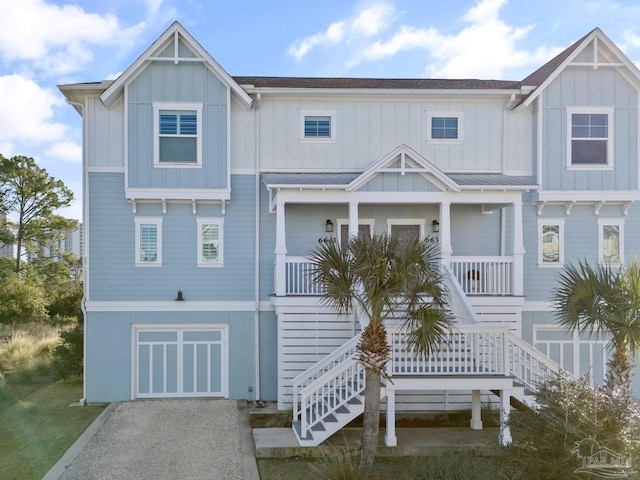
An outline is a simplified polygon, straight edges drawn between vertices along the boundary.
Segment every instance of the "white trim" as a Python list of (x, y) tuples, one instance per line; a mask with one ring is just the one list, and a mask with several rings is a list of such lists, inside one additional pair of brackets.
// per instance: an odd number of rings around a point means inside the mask
[[(255, 311), (256, 305), (254, 301), (189, 301), (189, 291), (184, 293), (186, 301), (178, 302), (172, 299), (165, 301), (86, 301), (87, 312), (182, 312), (186, 311), (195, 312), (251, 312)], [(264, 301), (260, 303), (260, 311), (273, 311), (274, 308), (270, 301)]]
[[(197, 229), (197, 250), (196, 254), (198, 267), (222, 267), (224, 264), (224, 219), (216, 217), (196, 217)], [(202, 237), (202, 227), (206, 225), (218, 225), (218, 261), (209, 261), (203, 258), (202, 253), (203, 246)]]
[[(337, 126), (336, 122), (337, 114), (337, 110), (308, 110), (299, 110), (300, 138), (300, 143), (334, 143), (336, 140), (336, 134)], [(330, 137), (305, 137), (305, 119), (309, 116), (319, 116), (330, 117)]]
[[(612, 170), (614, 165), (614, 150), (613, 146), (614, 140), (614, 107), (592, 106), (566, 106), (567, 133), (567, 155), (566, 162), (568, 170)], [(572, 133), (572, 114), (606, 114), (608, 119), (607, 126), (607, 133), (606, 164), (572, 164), (572, 140), (574, 140)], [(587, 138), (577, 138), (580, 140), (590, 140)], [(600, 140), (605, 139), (599, 137)]]
[(425, 238), (425, 229), (426, 219), (414, 218), (405, 219), (403, 218), (388, 218), (387, 221), (387, 233), (391, 236), (392, 226), (397, 225), (419, 225), (420, 237), (421, 240)]
[[(202, 116), (203, 104), (200, 102), (175, 102), (153, 101), (153, 128), (154, 154), (153, 158), (154, 168), (202, 168)], [(160, 136), (159, 115), (161, 110), (187, 110), (196, 112), (196, 116), (197, 128), (195, 137), (196, 139), (196, 162), (161, 162), (159, 158), (160, 154)], [(180, 138), (191, 138), (194, 136), (177, 133), (171, 137)]]
[(538, 192), (538, 201), (551, 202), (587, 202), (592, 203), (597, 202), (616, 203), (640, 201), (640, 191), (636, 190), (580, 190), (565, 190), (561, 191), (553, 190), (542, 190)]
[[(538, 247), (538, 267), (543, 268), (561, 268), (564, 264), (564, 226), (565, 220), (561, 218), (537, 218), (538, 230), (538, 237), (537, 241)], [(544, 262), (543, 255), (543, 228), (546, 226), (558, 226), (559, 242), (559, 257), (558, 262)]]
[(598, 218), (598, 261), (604, 264), (603, 252), (604, 245), (603, 230), (604, 226), (619, 226), (619, 254), (620, 262), (607, 262), (608, 265), (615, 267), (620, 265), (625, 262), (624, 247), (624, 226), (625, 220), (620, 218)]
[[(131, 360), (131, 383), (130, 396), (132, 400), (136, 398), (182, 398), (215, 397), (229, 398), (229, 352), (230, 348), (229, 341), (229, 324), (212, 323), (170, 324), (147, 324), (137, 323), (131, 325), (131, 345), (132, 351)], [(177, 393), (151, 393), (139, 394), (138, 387), (139, 359), (138, 354), (139, 334), (143, 332), (175, 332), (177, 336), (175, 342), (171, 341), (177, 345), (176, 365), (177, 375), (176, 381)], [(205, 331), (220, 332), (220, 341), (206, 341), (205, 344), (220, 344), (220, 392), (183, 392), (183, 357), (184, 333), (192, 331)], [(210, 358), (206, 363), (211, 364)], [(194, 390), (196, 389), (194, 377)], [(157, 344), (163, 344), (160, 340)]]
[(185, 200), (189, 201), (196, 200), (230, 200), (230, 189), (202, 189), (180, 188), (125, 188), (125, 195), (127, 199), (140, 200)]
[[(139, 217), (134, 217), (135, 227), (135, 267), (157, 267), (162, 266), (162, 225), (163, 217)], [(141, 245), (140, 230), (140, 226), (143, 224), (148, 224), (155, 225), (157, 230), (157, 257), (155, 261), (144, 261), (140, 260), (141, 251), (140, 250)]]
[[(449, 144), (462, 143), (464, 140), (464, 111), (427, 111), (427, 143), (442, 143)], [(438, 118), (442, 117), (447, 118), (457, 118), (458, 122), (458, 136), (454, 139), (436, 139), (432, 138), (432, 118)]]
[[(336, 218), (337, 231), (333, 233), (337, 239), (339, 244), (341, 244), (341, 232), (342, 226), (349, 226), (349, 218)], [(361, 225), (365, 225), (369, 226), (370, 235), (374, 234), (375, 219), (369, 218), (364, 219), (362, 218), (358, 218), (358, 227)]]

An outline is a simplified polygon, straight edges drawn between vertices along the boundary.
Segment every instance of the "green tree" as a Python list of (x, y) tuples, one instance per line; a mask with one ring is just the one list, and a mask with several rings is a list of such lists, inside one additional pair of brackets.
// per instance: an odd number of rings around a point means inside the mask
[(0, 282), (0, 323), (22, 323), (42, 321), (47, 320), (46, 300), (44, 296), (42, 286), (32, 279), (26, 278), (19, 273), (13, 272), (8, 272)]
[(64, 252), (58, 260), (46, 257), (37, 257), (33, 259), (27, 270), (29, 276), (42, 283), (47, 301), (47, 309), (51, 319), (73, 317), (82, 323), (83, 319), (81, 308), (81, 301), (83, 296), (82, 271), (82, 262), (80, 258), (70, 252)]
[(373, 236), (362, 235), (353, 238), (341, 247), (332, 242), (322, 243), (309, 255), (314, 267), (314, 281), (325, 288), (323, 298), (326, 304), (341, 313), (356, 311), (365, 317), (367, 323), (358, 346), (358, 359), (366, 368), (365, 397), (362, 438), (359, 465), (360, 471), (366, 475), (373, 463), (377, 446), (379, 429), (381, 376), (390, 356), (384, 320), (390, 318), (406, 318), (405, 325), (410, 333), (411, 342), (423, 353), (427, 353), (441, 342), (449, 330), (451, 318), (446, 306), (446, 290), (444, 286), (435, 244), (413, 239), (401, 240), (387, 235)]
[(0, 231), (0, 242), (7, 244), (11, 243), (17, 245), (15, 271), (19, 272), (21, 268), (21, 259), (26, 251), (32, 251), (36, 246), (49, 245), (64, 235), (66, 231), (74, 227), (74, 222), (54, 214), (53, 212), (69, 205), (73, 199), (73, 194), (64, 184), (61, 180), (57, 180), (49, 175), (46, 170), (39, 167), (33, 158), (22, 156), (15, 156), (9, 159), (0, 155), (0, 197), (2, 213), (12, 214), (16, 217), (13, 231), (5, 230)]
[(604, 388), (611, 394), (621, 395), (625, 399), (630, 399), (633, 361), (640, 348), (640, 267), (635, 259), (628, 265), (614, 270), (608, 265), (598, 264), (594, 267), (582, 261), (577, 265), (568, 264), (559, 277), (559, 286), (553, 294), (553, 303), (555, 314), (561, 326), (566, 330), (609, 337), (609, 345), (613, 350), (613, 354), (608, 362)]

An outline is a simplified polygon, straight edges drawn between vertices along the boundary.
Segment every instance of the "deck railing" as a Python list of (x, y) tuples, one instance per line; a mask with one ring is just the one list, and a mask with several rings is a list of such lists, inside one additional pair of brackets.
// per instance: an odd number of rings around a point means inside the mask
[[(464, 294), (489, 295), (513, 295), (513, 257), (493, 256), (455, 256), (451, 258), (450, 267), (451, 271), (461, 287)], [(304, 295), (322, 295), (322, 286), (312, 281), (313, 265), (306, 257), (298, 256), (287, 256), (285, 263), (285, 291), (287, 296)]]

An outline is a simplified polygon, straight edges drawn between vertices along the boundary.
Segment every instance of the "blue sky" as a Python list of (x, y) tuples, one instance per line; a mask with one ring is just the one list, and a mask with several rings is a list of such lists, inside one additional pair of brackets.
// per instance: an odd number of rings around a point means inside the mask
[(635, 0), (371, 0), (325, 0), (318, 2), (303, 0), (91, 0), (62, 1), (44, 0), (0, 1), (0, 153), (5, 156), (22, 155), (31, 156), (52, 175), (63, 180), (77, 194), (73, 206), (61, 213), (72, 218), (81, 218), (81, 119), (55, 87), (59, 84), (113, 79), (130, 65), (173, 21), (178, 19), (230, 75), (383, 77), (484, 78), (520, 80), (598, 25), (636, 64), (640, 66), (640, 3)]

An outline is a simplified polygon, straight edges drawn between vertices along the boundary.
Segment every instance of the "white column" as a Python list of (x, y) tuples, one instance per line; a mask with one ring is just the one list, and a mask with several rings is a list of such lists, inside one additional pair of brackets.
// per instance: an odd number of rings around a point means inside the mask
[(523, 296), (523, 278), (524, 274), (523, 267), (523, 259), (525, 252), (523, 237), (523, 228), (522, 205), (522, 201), (517, 201), (513, 203), (514, 214), (513, 231), (513, 254), (514, 258), (513, 269), (513, 294), (517, 296)]
[(483, 424), (481, 418), (481, 394), (480, 390), (472, 390), (472, 415), (470, 423), (470, 428), (474, 430), (482, 430)]
[(386, 425), (385, 446), (397, 446), (397, 440), (395, 426), (395, 390), (392, 383), (388, 381), (386, 386), (387, 400)]
[(276, 204), (276, 236), (275, 259), (275, 292), (276, 296), (286, 296), (286, 257), (287, 251), (286, 247), (285, 226), (285, 203), (278, 200)]
[(511, 390), (500, 390), (500, 424), (499, 443), (504, 446), (508, 445), (512, 443), (512, 439), (508, 423), (510, 411), (510, 402)]
[(450, 258), (452, 254), (451, 235), (450, 202), (442, 202), (440, 205), (439, 221), (440, 225), (440, 244), (442, 263), (448, 265), (450, 262)]
[[(349, 239), (358, 235), (359, 216), (358, 207), (358, 202), (349, 202), (349, 215), (348, 234)], [(340, 232), (337, 233), (340, 235)]]

